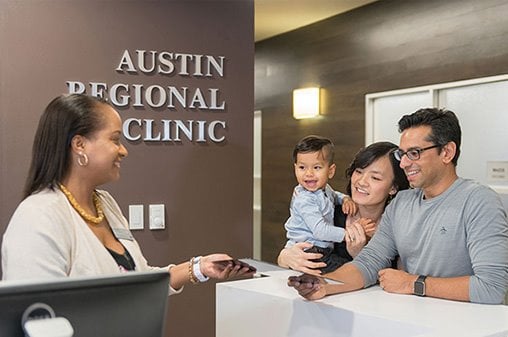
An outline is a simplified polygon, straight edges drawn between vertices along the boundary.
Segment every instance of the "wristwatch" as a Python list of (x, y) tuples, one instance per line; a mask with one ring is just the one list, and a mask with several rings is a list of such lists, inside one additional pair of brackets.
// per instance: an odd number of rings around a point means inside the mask
[(413, 290), (414, 295), (421, 296), (426, 296), (426, 293), (425, 280), (427, 276), (421, 275), (419, 275), (417, 279), (414, 283), (414, 292)]

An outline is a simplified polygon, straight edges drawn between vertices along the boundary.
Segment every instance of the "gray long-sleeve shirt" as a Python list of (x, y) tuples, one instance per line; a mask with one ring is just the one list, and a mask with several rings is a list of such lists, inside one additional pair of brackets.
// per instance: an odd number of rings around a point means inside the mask
[(484, 303), (502, 303), (508, 287), (508, 227), (507, 216), (498, 195), (491, 189), (469, 180), (458, 178), (442, 195), (429, 199), (424, 199), (422, 190), (418, 189), (401, 191), (386, 209), (375, 235), (353, 262), (363, 274), (366, 287), (376, 283), (378, 271), (390, 266), (390, 262), (396, 255), (400, 256), (403, 269), (412, 274), (446, 278), (470, 275), (469, 295), (471, 302)]

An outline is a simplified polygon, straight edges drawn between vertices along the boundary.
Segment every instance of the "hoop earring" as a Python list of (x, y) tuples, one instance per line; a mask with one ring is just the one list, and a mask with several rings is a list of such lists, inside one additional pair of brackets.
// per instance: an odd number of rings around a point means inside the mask
[(386, 205), (387, 205), (392, 201), (396, 194), (396, 193), (393, 194), (389, 193), (386, 201)]
[(88, 156), (84, 153), (80, 152), (79, 155), (78, 160), (77, 158), (78, 165), (83, 167), (88, 165), (89, 161)]

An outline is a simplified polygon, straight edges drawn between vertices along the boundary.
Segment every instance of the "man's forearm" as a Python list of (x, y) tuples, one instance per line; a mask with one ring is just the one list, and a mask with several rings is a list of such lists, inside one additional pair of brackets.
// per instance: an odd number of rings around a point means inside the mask
[(334, 294), (347, 292), (364, 288), (364, 281), (363, 276), (359, 269), (354, 265), (348, 262), (338, 269), (330, 273), (323, 275), (325, 277), (334, 280), (342, 282), (344, 284), (326, 284), (325, 288), (326, 292), (326, 295), (330, 295)]
[(470, 276), (461, 276), (463, 277), (445, 278), (441, 278), (427, 277), (425, 284), (426, 292), (426, 296), (431, 297), (453, 300), (460, 301), (470, 301), (469, 292), (469, 284)]

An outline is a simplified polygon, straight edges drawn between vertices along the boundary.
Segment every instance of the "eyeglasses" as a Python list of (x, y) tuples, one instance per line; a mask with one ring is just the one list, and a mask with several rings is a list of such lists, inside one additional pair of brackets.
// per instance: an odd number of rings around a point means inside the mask
[(434, 148), (442, 146), (438, 144), (437, 145), (433, 145), (428, 147), (422, 148), (412, 148), (405, 152), (404, 152), (400, 149), (395, 150), (393, 153), (395, 158), (399, 161), (401, 161), (403, 156), (407, 155), (408, 159), (412, 161), (415, 161), (420, 159), (420, 157), (421, 153), (425, 151)]

